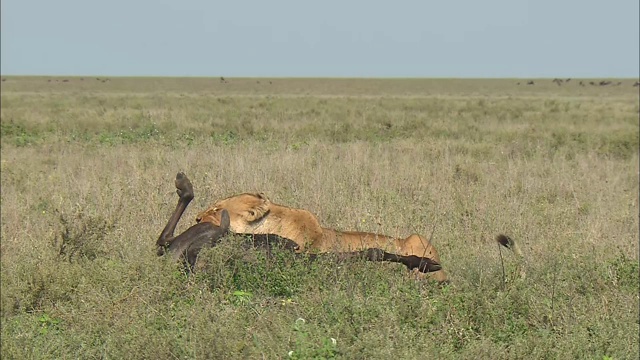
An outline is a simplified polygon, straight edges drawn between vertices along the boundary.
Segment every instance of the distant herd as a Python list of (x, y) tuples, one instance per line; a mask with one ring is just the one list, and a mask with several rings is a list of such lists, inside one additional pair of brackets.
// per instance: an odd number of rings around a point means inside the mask
[[(591, 86), (620, 86), (624, 83), (620, 81), (615, 82), (607, 80), (595, 81), (591, 81), (587, 82), (581, 80), (577, 82), (579, 86), (583, 87), (588, 85)], [(571, 78), (563, 79), (555, 78), (550, 81), (558, 86), (562, 86), (564, 84), (569, 84), (572, 80)], [(67, 83), (72, 80), (66, 79), (47, 79), (47, 82), (58, 82)], [(532, 86), (536, 84), (533, 80), (529, 80), (525, 82), (517, 82), (516, 85), (527, 85)], [(100, 78), (96, 77), (95, 80), (104, 83), (112, 81), (108, 78)], [(230, 82), (228, 80), (221, 76), (219, 82), (222, 84), (227, 84)], [(635, 87), (640, 87), (640, 81), (635, 81), (632, 86)], [(78, 81), (83, 81), (86, 79), (82, 76)], [(1, 82), (5, 82), (8, 78), (2, 78)], [(258, 79), (255, 83), (262, 84)], [(269, 84), (273, 84), (272, 81), (268, 81)]]
[[(618, 86), (622, 85), (622, 81), (615, 82), (607, 80), (603, 80), (599, 81), (589, 81), (588, 83), (584, 81), (578, 81), (578, 85), (583, 87), (588, 85), (593, 86)], [(571, 82), (572, 78), (562, 79), (558, 78), (554, 78), (551, 82), (556, 84), (558, 86), (562, 86), (563, 84), (567, 84)], [(527, 85), (535, 85), (535, 82), (532, 80), (530, 80), (525, 83)], [(635, 87), (640, 87), (640, 81), (636, 81), (632, 86)], [(521, 85), (521, 82), (517, 82), (516, 85)]]

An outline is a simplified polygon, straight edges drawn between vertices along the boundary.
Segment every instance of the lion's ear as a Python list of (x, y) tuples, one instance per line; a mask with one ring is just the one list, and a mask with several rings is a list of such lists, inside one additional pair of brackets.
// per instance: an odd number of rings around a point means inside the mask
[(251, 222), (256, 221), (260, 219), (266, 215), (270, 208), (270, 200), (262, 193), (258, 193), (260, 194), (255, 194), (262, 200), (257, 205), (250, 209), (246, 211), (245, 217), (246, 221)]

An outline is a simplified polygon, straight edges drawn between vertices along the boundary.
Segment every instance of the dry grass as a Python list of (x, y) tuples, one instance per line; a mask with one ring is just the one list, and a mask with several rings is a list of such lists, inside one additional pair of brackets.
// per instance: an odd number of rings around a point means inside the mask
[[(227, 79), (226, 84), (217, 79), (70, 79), (9, 77), (2, 84), (1, 290), (2, 358), (131, 358), (264, 358), (312, 357), (369, 358), (599, 358), (638, 358), (638, 93), (628, 78), (619, 86), (579, 87), (576, 79), (560, 87), (547, 80), (536, 80), (536, 86), (515, 85), (519, 80)], [(187, 278), (174, 263), (155, 257), (154, 244), (177, 200), (172, 183), (177, 171), (188, 173), (197, 194), (178, 229), (190, 226), (196, 213), (216, 199), (240, 192), (263, 191), (275, 202), (311, 210), (325, 226), (406, 236), (414, 231), (432, 237), (454, 284), (444, 288), (413, 282), (397, 264), (345, 263), (338, 268), (329, 261), (309, 264), (284, 254), (273, 260), (235, 250), (231, 242), (206, 252), (206, 272)], [(492, 237), (503, 231), (519, 241), (525, 254), (527, 279), (518, 279), (513, 256), (503, 252), (507, 279), (504, 283), (498, 249)]]

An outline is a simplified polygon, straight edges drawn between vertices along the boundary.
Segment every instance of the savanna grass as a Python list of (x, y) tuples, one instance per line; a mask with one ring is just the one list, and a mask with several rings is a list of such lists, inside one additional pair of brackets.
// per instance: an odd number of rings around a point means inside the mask
[[(619, 86), (578, 86), (578, 79), (559, 87), (548, 79), (537, 79), (535, 86), (515, 85), (522, 80), (228, 79), (185, 79), (71, 78), (9, 77), (2, 83), (1, 106), (1, 358), (346, 358), (351, 359), (426, 358), (591, 358), (638, 359), (638, 93), (628, 78)], [(325, 259), (311, 262), (281, 251), (269, 259), (262, 252), (239, 250), (230, 236), (218, 247), (203, 252), (197, 274), (186, 275), (179, 264), (155, 256), (154, 244), (177, 200), (172, 181), (177, 171), (185, 171), (194, 185), (196, 195), (177, 231), (191, 226), (196, 213), (218, 198), (241, 192), (263, 191), (275, 202), (313, 211), (324, 226), (405, 236), (415, 232), (432, 237), (453, 284), (441, 287), (412, 280), (401, 265)], [(524, 254), (523, 263), (510, 252), (498, 248), (493, 236), (505, 232), (519, 242)]]

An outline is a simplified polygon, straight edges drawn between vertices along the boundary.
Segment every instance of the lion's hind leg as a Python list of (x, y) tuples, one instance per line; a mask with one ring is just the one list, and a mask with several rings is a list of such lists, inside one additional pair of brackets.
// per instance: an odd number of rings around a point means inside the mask
[[(414, 233), (402, 241), (401, 250), (401, 255), (406, 256), (415, 256), (419, 258), (427, 258), (432, 260), (438, 264), (442, 264), (438, 253), (435, 247), (430, 242), (430, 241)], [(428, 278), (440, 282), (446, 282), (448, 279), (445, 271), (441, 269), (437, 271), (429, 272), (424, 275)], [(422, 271), (421, 274), (425, 274)]]

